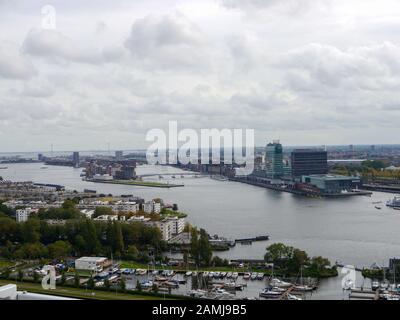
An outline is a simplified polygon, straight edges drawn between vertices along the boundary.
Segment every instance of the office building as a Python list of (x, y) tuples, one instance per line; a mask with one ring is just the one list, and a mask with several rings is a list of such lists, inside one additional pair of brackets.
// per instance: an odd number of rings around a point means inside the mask
[(80, 164), (80, 159), (79, 152), (73, 152), (72, 161), (73, 159), (73, 166), (76, 168), (78, 168)]
[(115, 151), (115, 159), (118, 161), (123, 159), (123, 151)]
[(291, 156), (291, 164), (292, 176), (295, 178), (300, 178), (304, 175), (327, 174), (328, 170), (327, 157), (327, 151), (320, 150), (316, 149), (297, 149), (292, 151)]
[(281, 178), (284, 174), (283, 163), (283, 154), (282, 145), (278, 142), (280, 141), (274, 141), (273, 143), (269, 143), (266, 147), (266, 156), (265, 160), (266, 164), (266, 174), (268, 178), (277, 179)]

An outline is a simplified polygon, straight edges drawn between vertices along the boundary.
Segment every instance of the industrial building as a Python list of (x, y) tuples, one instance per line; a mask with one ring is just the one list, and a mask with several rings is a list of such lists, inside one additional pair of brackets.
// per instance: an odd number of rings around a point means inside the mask
[(326, 194), (341, 193), (351, 191), (359, 187), (361, 183), (360, 178), (356, 177), (352, 177), (339, 175), (332, 175), (308, 175), (302, 176), (301, 181), (302, 183), (310, 185), (316, 188), (321, 192)]
[(82, 257), (80, 258), (75, 260), (75, 269), (79, 270), (83, 270), (97, 272), (102, 272), (104, 268), (108, 267), (111, 265), (111, 261), (109, 260), (105, 257)]

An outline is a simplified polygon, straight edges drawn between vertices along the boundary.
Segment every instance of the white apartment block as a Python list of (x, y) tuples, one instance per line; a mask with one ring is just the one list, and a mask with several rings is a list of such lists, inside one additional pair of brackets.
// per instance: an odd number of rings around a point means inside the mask
[(154, 222), (150, 221), (145, 224), (152, 226), (156, 226), (161, 232), (162, 238), (164, 241), (168, 241), (174, 236), (177, 234), (181, 233), (184, 231), (185, 223), (185, 219), (183, 218), (171, 217), (165, 219), (161, 221), (156, 221)]
[(84, 214), (87, 218), (91, 219), (93, 215), (95, 212), (95, 210), (84, 209), (80, 211), (83, 215)]
[(143, 210), (144, 212), (149, 214), (154, 213), (159, 214), (161, 211), (161, 204), (157, 202), (153, 201), (148, 201), (143, 204)]
[(117, 221), (118, 219), (118, 215), (103, 215), (99, 216), (93, 219), (96, 221)]
[(111, 207), (114, 213), (115, 212), (134, 213), (136, 213), (139, 209), (139, 204), (135, 202), (127, 201), (118, 201), (116, 204)]
[(39, 211), (37, 209), (27, 208), (23, 208), (25, 209), (20, 209), (16, 210), (16, 221), (19, 222), (26, 222), (29, 218), (30, 214), (34, 213)]
[(170, 217), (165, 220), (169, 221), (172, 227), (172, 234), (175, 235), (182, 233), (184, 230), (186, 222), (185, 218), (171, 217)]

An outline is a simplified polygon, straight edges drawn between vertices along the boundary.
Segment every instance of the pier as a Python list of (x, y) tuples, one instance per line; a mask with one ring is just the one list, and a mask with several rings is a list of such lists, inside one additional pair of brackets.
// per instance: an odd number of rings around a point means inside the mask
[(269, 239), (269, 235), (265, 235), (261, 236), (258, 236), (250, 238), (234, 239), (235, 243), (247, 243), (251, 244), (252, 242), (261, 241), (268, 241)]

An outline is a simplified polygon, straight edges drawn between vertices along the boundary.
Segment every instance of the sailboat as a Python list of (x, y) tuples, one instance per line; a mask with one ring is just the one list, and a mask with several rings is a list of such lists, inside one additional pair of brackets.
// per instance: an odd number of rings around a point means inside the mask
[(293, 291), (302, 292), (310, 292), (314, 290), (314, 288), (310, 286), (306, 285), (304, 285), (302, 270), (303, 270), (301, 265), (300, 270), (300, 284), (293, 287)]

